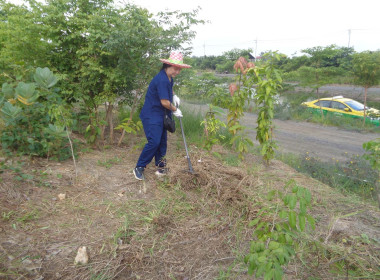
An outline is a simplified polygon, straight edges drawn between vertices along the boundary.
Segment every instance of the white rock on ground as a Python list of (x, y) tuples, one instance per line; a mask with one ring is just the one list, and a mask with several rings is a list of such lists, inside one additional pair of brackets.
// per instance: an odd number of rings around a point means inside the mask
[(87, 249), (84, 245), (82, 248), (81, 246), (78, 250), (77, 257), (76, 255), (74, 263), (75, 265), (82, 264), (87, 264), (89, 259), (88, 257), (87, 250)]

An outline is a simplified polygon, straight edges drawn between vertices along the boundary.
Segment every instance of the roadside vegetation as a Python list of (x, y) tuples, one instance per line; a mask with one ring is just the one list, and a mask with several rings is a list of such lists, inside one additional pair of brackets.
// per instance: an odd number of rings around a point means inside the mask
[[(375, 140), (365, 144), (366, 156), (341, 164), (337, 162), (326, 164), (310, 157), (278, 156), (273, 138), (273, 121), (274, 117), (315, 121), (298, 107), (304, 98), (322, 97), (321, 87), (326, 84), (355, 82), (364, 88), (363, 103), (378, 104), (379, 100), (367, 96), (368, 89), (379, 84), (379, 52), (355, 53), (354, 49), (331, 46), (303, 50), (304, 56), (290, 58), (269, 50), (253, 61), (248, 50), (232, 50), (219, 57), (193, 57), (184, 62), (194, 65), (193, 70), (183, 71), (175, 86), (175, 92), (185, 100), (209, 105), (208, 111), (192, 114), (184, 108), (183, 124), (197, 175), (184, 172), (185, 161), (180, 131), (171, 136), (168, 156), (170, 175), (161, 180), (148, 176), (146, 181), (138, 182), (127, 172), (134, 167), (136, 157), (145, 142), (139, 115), (148, 82), (160, 67), (159, 60), (173, 49), (181, 49), (186, 56), (191, 51), (184, 47), (195, 37), (194, 26), (205, 22), (198, 18), (198, 9), (188, 12), (165, 12), (154, 16), (147, 10), (131, 4), (116, 8), (110, 0), (49, 0), (45, 2), (27, 1), (28, 5), (16, 5), (0, 0), (0, 132), (1, 140), (0, 163), (0, 278), (11, 279), (247, 279), (253, 278), (281, 279), (285, 276), (304, 279), (360, 278), (375, 279), (379, 277), (379, 239), (376, 200), (379, 196), (379, 142)], [(256, 135), (259, 145), (254, 146), (241, 119), (248, 110), (258, 114)], [(77, 250), (88, 246), (91, 258), (73, 263)], [(289, 85), (293, 84), (313, 91), (300, 93)], [(376, 130), (362, 124), (361, 129), (372, 131)], [(227, 122), (221, 121), (220, 114), (226, 114)], [(333, 121), (324, 117), (321, 122), (328, 124)]]

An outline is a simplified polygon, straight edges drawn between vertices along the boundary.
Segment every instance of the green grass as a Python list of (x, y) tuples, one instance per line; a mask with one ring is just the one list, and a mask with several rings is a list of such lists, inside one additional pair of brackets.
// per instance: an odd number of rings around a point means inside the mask
[[(185, 106), (181, 106), (181, 110), (184, 116), (182, 119), (182, 123), (184, 132), (186, 139), (188, 142), (192, 142), (197, 144), (201, 144), (202, 142), (203, 137), (204, 129), (201, 123), (203, 120), (203, 116), (201, 112), (194, 112)], [(179, 134), (182, 139), (181, 133), (181, 130), (180, 123), (178, 118), (175, 118), (176, 122), (176, 133), (180, 133)]]
[(378, 177), (377, 173), (371, 168), (368, 162), (359, 156), (355, 156), (345, 162), (341, 162), (338, 160), (333, 160), (329, 162), (325, 162), (310, 156), (307, 154), (303, 156), (300, 156), (289, 154), (276, 155), (278, 159), (291, 166), (299, 172), (306, 174), (334, 188), (338, 189), (344, 193), (356, 194), (366, 199), (371, 198), (375, 200), (375, 194), (373, 186), (374, 186)]

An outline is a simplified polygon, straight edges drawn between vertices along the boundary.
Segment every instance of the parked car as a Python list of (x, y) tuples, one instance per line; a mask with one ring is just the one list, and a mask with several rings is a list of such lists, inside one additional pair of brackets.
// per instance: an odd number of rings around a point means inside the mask
[[(312, 113), (321, 114), (321, 106), (324, 115), (330, 114), (339, 116), (355, 118), (364, 118), (364, 105), (359, 102), (349, 98), (345, 98), (342, 96), (336, 96), (334, 97), (317, 99), (309, 102), (303, 102), (302, 105), (307, 107)], [(380, 110), (372, 108), (366, 107), (366, 111), (367, 121), (374, 124), (378, 126), (380, 125)]]

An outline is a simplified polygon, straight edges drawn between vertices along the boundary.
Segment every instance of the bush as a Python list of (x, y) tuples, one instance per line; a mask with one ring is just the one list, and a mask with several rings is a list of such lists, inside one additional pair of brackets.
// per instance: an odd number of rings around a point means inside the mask
[(3, 84), (0, 96), (0, 116), (5, 124), (0, 133), (3, 151), (9, 154), (13, 152), (23, 155), (46, 157), (53, 156), (60, 160), (67, 159), (70, 155), (70, 149), (64, 126), (57, 126), (52, 123), (51, 113), (55, 110), (55, 114), (62, 117), (61, 110), (57, 113), (57, 109), (63, 102), (59, 96), (57, 89), (51, 88), (57, 83), (57, 79), (48, 68), (37, 68), (33, 77), (33, 81), (27, 80), (27, 82), (17, 81)]

